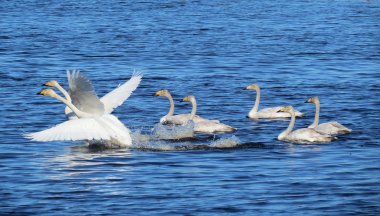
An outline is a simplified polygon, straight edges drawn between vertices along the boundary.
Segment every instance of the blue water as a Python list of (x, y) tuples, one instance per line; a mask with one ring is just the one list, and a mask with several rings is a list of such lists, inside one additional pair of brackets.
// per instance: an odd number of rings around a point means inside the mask
[[(380, 2), (359, 0), (315, 1), (225, 1), (80, 1), (15, 1), (0, 1), (0, 97), (1, 101), (0, 130), (0, 215), (227, 215), (231, 214), (242, 215), (380, 215), (380, 210), (380, 113)], [(67, 88), (65, 69), (81, 69), (92, 81), (100, 97), (127, 80), (135, 70), (143, 72), (145, 77), (139, 87), (126, 103), (113, 113), (135, 133), (147, 134), (169, 109), (167, 99), (153, 97), (154, 92), (163, 88), (169, 89), (176, 101), (189, 94), (196, 95), (198, 102), (198, 115), (212, 119), (217, 119), (239, 129), (234, 133), (211, 136), (199, 136), (195, 139), (178, 142), (166, 141), (148, 141), (145, 147), (129, 149), (98, 151), (88, 149), (85, 142), (32, 142), (21, 137), (24, 133), (40, 131), (66, 120), (63, 111), (64, 106), (53, 99), (36, 95), (44, 82), (55, 78)], [(319, 96), (321, 103), (321, 122), (337, 120), (354, 131), (329, 144), (301, 145), (282, 142), (276, 139), (277, 135), (287, 127), (288, 121), (249, 120), (245, 117), (254, 103), (254, 92), (241, 90), (256, 81), (262, 88), (262, 107), (292, 105), (308, 116), (295, 122), (297, 128), (305, 127), (313, 121), (314, 105), (303, 103), (308, 97)], [(238, 139), (239, 144), (219, 149), (215, 143)], [(188, 113), (191, 106), (176, 103), (176, 113)]]

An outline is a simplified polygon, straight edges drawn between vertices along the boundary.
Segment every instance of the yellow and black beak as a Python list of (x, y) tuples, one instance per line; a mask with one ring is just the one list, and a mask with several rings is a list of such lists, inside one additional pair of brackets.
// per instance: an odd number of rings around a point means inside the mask
[(53, 86), (51, 82), (52, 81), (49, 81), (45, 83), (41, 86)]
[(188, 96), (184, 97), (181, 101), (180, 99), (180, 102), (189, 102), (189, 97)]
[(45, 95), (46, 93), (46, 89), (45, 89), (41, 90), (41, 91), (36, 94), (38, 95)]
[(158, 90), (160, 91), (155, 92), (154, 96), (161, 96), (163, 94), (163, 90)]

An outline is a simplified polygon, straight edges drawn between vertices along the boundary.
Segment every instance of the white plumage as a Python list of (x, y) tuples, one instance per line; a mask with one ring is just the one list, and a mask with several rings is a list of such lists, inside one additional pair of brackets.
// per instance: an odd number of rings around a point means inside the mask
[[(39, 94), (55, 98), (66, 104), (67, 107), (65, 112), (70, 119), (49, 129), (39, 132), (27, 134), (24, 136), (35, 141), (72, 140), (100, 141), (109, 147), (124, 147), (131, 146), (132, 142), (129, 129), (114, 116), (105, 112), (112, 112), (114, 108), (120, 105), (126, 100), (141, 81), (141, 75), (133, 76), (131, 80), (104, 96), (105, 103), (98, 99), (91, 83), (86, 77), (75, 71), (71, 75), (68, 70), (68, 76), (70, 88), (70, 95), (54, 80), (47, 83), (45, 85), (57, 87), (63, 93), (67, 99), (62, 98), (51, 89), (44, 89)], [(83, 110), (78, 109), (73, 103), (82, 108)], [(123, 91), (127, 94), (122, 95)]]
[[(138, 86), (142, 79), (142, 75), (138, 73), (133, 74), (130, 80), (119, 86), (99, 99), (90, 80), (88, 80), (84, 74), (78, 71), (74, 70), (71, 72), (67, 69), (67, 75), (69, 86), (69, 94), (57, 81), (53, 80), (45, 83), (45, 87), (46, 86), (56, 87), (65, 97), (65, 98), (80, 110), (89, 113), (99, 116), (112, 113), (114, 109), (123, 104), (129, 97)], [(65, 113), (69, 119), (75, 119), (78, 117), (66, 106)]]
[(129, 130), (123, 126), (121, 122), (114, 116), (110, 115), (103, 115), (105, 116), (94, 118), (88, 118), (74, 119), (66, 121), (50, 128), (39, 132), (27, 134), (26, 137), (35, 141), (47, 142), (50, 141), (64, 141), (87, 140), (111, 140), (111, 138), (121, 138), (120, 134), (125, 134), (124, 137), (129, 134)]

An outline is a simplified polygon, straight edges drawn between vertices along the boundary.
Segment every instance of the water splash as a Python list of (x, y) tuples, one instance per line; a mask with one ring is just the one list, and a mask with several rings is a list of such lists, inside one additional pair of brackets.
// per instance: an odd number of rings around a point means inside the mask
[(236, 147), (241, 144), (239, 138), (234, 135), (231, 137), (227, 138), (223, 138), (213, 141), (209, 146), (212, 148), (231, 148)]
[(183, 139), (190, 138), (194, 137), (194, 125), (195, 125), (193, 121), (188, 121), (188, 122), (182, 125), (163, 125), (159, 123), (155, 125), (152, 131), (154, 137), (158, 139), (173, 140), (178, 140)]

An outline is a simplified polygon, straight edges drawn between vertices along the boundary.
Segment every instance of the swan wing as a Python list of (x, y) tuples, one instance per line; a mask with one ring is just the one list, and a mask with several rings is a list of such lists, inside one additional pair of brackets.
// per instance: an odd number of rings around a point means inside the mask
[(110, 113), (116, 108), (122, 104), (124, 103), (138, 86), (140, 83), (142, 78), (142, 74), (133, 74), (131, 78), (126, 82), (120, 86), (116, 88), (107, 94), (103, 96), (100, 100), (104, 105), (105, 111), (105, 113), (109, 114)]
[(328, 142), (332, 140), (334, 138), (326, 134), (321, 133), (313, 129), (309, 128), (303, 128), (294, 131), (289, 135), (288, 136), (289, 140), (294, 141), (301, 142)]
[[(290, 114), (285, 112), (278, 112), (282, 107), (271, 107), (269, 108), (265, 108), (259, 111), (256, 115), (260, 117), (261, 118), (286, 118), (290, 117)], [(299, 117), (303, 116), (303, 113), (299, 112), (300, 111), (295, 110), (295, 114), (298, 118)]]
[(323, 123), (319, 125), (314, 129), (322, 133), (331, 135), (340, 134), (350, 133), (352, 130), (344, 126), (337, 122), (326, 122), (328, 123)]
[[(191, 115), (189, 114), (179, 114), (177, 115), (169, 116), (165, 116), (162, 118), (160, 120), (161, 123), (171, 124), (175, 124), (180, 125), (184, 124), (189, 121)], [(204, 121), (212, 121), (216, 123), (220, 123), (220, 121), (218, 120), (211, 120), (205, 119), (197, 115), (196, 115), (193, 120), (196, 124), (197, 123)]]
[(351, 132), (352, 130), (344, 126), (338, 122), (334, 121), (335, 122), (328, 122), (328, 123), (341, 130), (348, 131), (346, 132)]
[(78, 119), (69, 120), (48, 129), (39, 132), (26, 134), (25, 137), (30, 139), (34, 141), (40, 141), (43, 142), (52, 141), (83, 140), (109, 140), (113, 134), (110, 134), (109, 131), (104, 129), (97, 119), (91, 118), (84, 118)]
[(194, 131), (198, 132), (209, 133), (215, 133), (228, 132), (232, 132), (236, 130), (236, 128), (234, 128), (228, 125), (218, 122), (212, 121), (214, 120), (204, 120), (206, 121), (196, 122), (195, 123)]
[(69, 93), (72, 100), (73, 105), (77, 107), (80, 110), (89, 113), (98, 115), (102, 115), (104, 112), (104, 105), (99, 99), (90, 80), (88, 80), (86, 76), (82, 73), (76, 70), (71, 72), (67, 69), (67, 74), (69, 86)]

